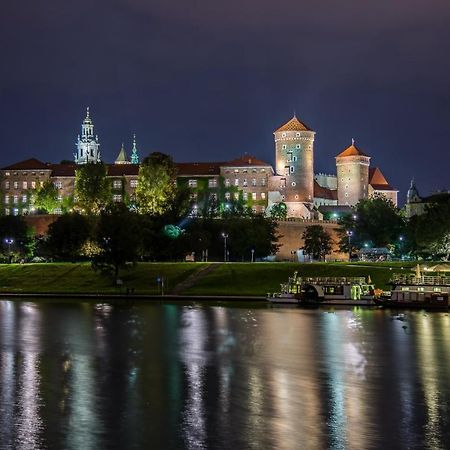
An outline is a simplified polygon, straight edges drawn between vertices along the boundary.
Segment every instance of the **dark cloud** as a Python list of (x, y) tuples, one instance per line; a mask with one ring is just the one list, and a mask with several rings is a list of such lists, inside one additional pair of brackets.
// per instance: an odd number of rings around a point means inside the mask
[(157, 149), (173, 154), (177, 160), (224, 160), (246, 151), (273, 162), (272, 130), (291, 116), (293, 110), (316, 131), (316, 170), (333, 171), (334, 155), (355, 137), (396, 186), (405, 191), (412, 175), (425, 192), (448, 185), (449, 96), (450, 4), (447, 0), (332, 0), (310, 1), (294, 0), (188, 1), (108, 0), (65, 2), (55, 0), (23, 1), (3, 4), (0, 19), (0, 39), (3, 45), (0, 75), (1, 165), (32, 155), (45, 160), (58, 160), (70, 157), (86, 104), (91, 106), (104, 155), (111, 161), (123, 141), (136, 131), (143, 153)]

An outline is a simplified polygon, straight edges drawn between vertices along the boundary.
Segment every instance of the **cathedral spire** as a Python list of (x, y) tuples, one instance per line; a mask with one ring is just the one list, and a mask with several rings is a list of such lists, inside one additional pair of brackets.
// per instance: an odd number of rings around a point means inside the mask
[(78, 164), (84, 164), (90, 162), (100, 162), (101, 158), (99, 148), (100, 145), (98, 141), (98, 137), (94, 136), (94, 126), (92, 120), (90, 116), (90, 109), (88, 106), (86, 109), (86, 116), (82, 123), (81, 129), (81, 136), (79, 136), (76, 144), (77, 149), (77, 153), (75, 155), (75, 162)]
[(137, 135), (133, 134), (133, 142), (131, 159), (131, 163), (134, 164), (139, 164), (139, 158), (137, 146), (136, 141), (136, 136)]

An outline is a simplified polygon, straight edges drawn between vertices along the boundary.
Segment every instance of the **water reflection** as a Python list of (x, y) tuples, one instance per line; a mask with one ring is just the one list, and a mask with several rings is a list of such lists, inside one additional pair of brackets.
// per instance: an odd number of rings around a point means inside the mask
[(448, 406), (450, 402), (450, 320), (447, 314), (408, 313), (405, 322), (392, 319), (389, 312), (364, 310), (306, 311), (294, 309), (202, 307), (145, 304), (137, 306), (41, 303), (14, 303), (2, 301), (0, 305), (0, 448), (163, 448), (249, 448), (312, 449), (445, 448), (450, 439)]

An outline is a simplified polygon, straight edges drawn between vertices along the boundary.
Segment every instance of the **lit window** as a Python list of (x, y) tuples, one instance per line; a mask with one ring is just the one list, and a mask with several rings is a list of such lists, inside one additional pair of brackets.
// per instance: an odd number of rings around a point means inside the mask
[(296, 182), (292, 182), (291, 184), (294, 188), (296, 186)]
[(230, 179), (226, 178), (228, 179), (225, 179), (225, 186), (228, 187), (230, 186)]
[(5, 204), (8, 204), (10, 199), (9, 196), (10, 195), (5, 195), (5, 199), (4, 197), (5, 201)]
[(197, 186), (197, 180), (195, 179), (189, 179), (188, 184), (188, 186), (192, 188), (196, 188)]
[(262, 168), (261, 171), (261, 173), (265, 173), (265, 168)]
[(226, 192), (225, 194), (225, 198), (227, 201), (230, 200), (231, 196), (230, 192)]
[(281, 198), (284, 202), (285, 198), (285, 195), (281, 195)]
[(266, 199), (266, 194), (267, 193), (263, 192), (261, 194), (261, 199), (264, 200)]
[(237, 192), (235, 193), (234, 194), (234, 198), (237, 202), (239, 199), (239, 193)]
[(27, 195), (23, 195), (22, 198), (22, 203), (26, 203), (27, 201)]
[(13, 211), (13, 215), (16, 216), (19, 214), (19, 210), (18, 208), (14, 208)]
[(255, 200), (257, 199), (257, 194), (258, 193), (254, 192), (252, 194), (252, 199)]
[(14, 185), (13, 183), (14, 189), (18, 189), (19, 186), (18, 181), (14, 181)]
[(293, 156), (292, 159), (293, 162), (296, 162), (298, 158), (296, 157), (298, 156)]
[(116, 189), (120, 189), (122, 186), (122, 181), (120, 180), (113, 180), (113, 188)]
[(113, 197), (113, 202), (121, 202), (122, 200), (122, 195), (118, 194), (114, 194)]
[(54, 214), (60, 215), (62, 214), (62, 210), (61, 208), (57, 208), (54, 210)]
[(295, 169), (294, 166), (290, 166), (290, 173), (294, 173)]
[(60, 203), (62, 200), (62, 195), (58, 195), (57, 198), (57, 199)]
[(23, 181), (23, 189), (28, 189), (28, 185), (27, 181)]
[(296, 144), (296, 149), (300, 149), (301, 148), (300, 144)]
[(286, 133), (284, 131), (282, 134), (282, 137), (286, 137)]
[(349, 196), (347, 192), (345, 193), (345, 197), (348, 197)]
[(239, 170), (238, 169), (234, 169), (234, 171), (235, 173), (239, 173)]
[(234, 182), (235, 186), (239, 186), (239, 180), (237, 177), (235, 180), (235, 184)]
[(300, 132), (297, 132), (296, 135), (296, 137), (300, 137)]
[(61, 189), (62, 187), (62, 182), (60, 181), (56, 181), (55, 180), (54, 185), (57, 189)]
[(41, 188), (42, 187), (44, 186), (44, 181), (40, 181), (39, 183)]
[(247, 187), (247, 179), (244, 179), (243, 182), (243, 187)]
[(287, 149), (287, 145), (285, 144), (283, 144), (282, 147), (282, 149)]
[(217, 181), (214, 177), (213, 179), (209, 179), (208, 182), (208, 186), (209, 188), (213, 188), (217, 187)]
[(18, 195), (14, 195), (13, 199), (13, 203), (16, 204), (17, 204), (19, 200), (19, 196)]
[(135, 188), (136, 188), (138, 184), (138, 180), (137, 179), (134, 179), (130, 180), (130, 187)]
[(29, 172), (23, 172), (23, 176), (26, 176), (28, 173)]
[(5, 172), (5, 176), (10, 176), (10, 172)]
[(264, 177), (261, 181), (261, 185), (264, 186), (266, 185), (266, 180)]
[(37, 182), (33, 181), (31, 183), (31, 188), (34, 189), (36, 188), (36, 183)]
[(5, 215), (10, 215), (10, 209), (9, 208), (5, 208)]
[(255, 169), (254, 167), (252, 170), (252, 173), (256, 173), (257, 171), (256, 167)]
[(246, 201), (248, 200), (248, 194), (249, 193), (245, 192), (243, 194), (243, 200)]
[(5, 183), (5, 189), (10, 189), (10, 183), (11, 182), (7, 181)]
[(253, 178), (252, 181), (252, 186), (256, 186), (257, 185), (257, 181), (256, 178)]
[(28, 209), (27, 208), (23, 208), (22, 210), (22, 214), (26, 214), (24, 215), (28, 214)]

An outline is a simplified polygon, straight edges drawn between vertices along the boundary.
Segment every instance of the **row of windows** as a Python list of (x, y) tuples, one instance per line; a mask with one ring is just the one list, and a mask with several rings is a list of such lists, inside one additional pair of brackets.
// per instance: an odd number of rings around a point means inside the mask
[[(282, 132), (282, 137), (286, 137), (287, 135), (287, 133), (286, 132)], [(301, 136), (300, 132), (296, 132), (296, 137), (300, 137)]]
[[(15, 195), (10, 197), (9, 195), (5, 195), (4, 200), (5, 204), (9, 204), (11, 199), (12, 199), (14, 204), (18, 204), (19, 202), (19, 195)], [(23, 195), (21, 196), (23, 204), (24, 203), (26, 203), (28, 199), (27, 195)]]
[[(251, 186), (256, 187), (257, 185), (257, 179), (255, 178), (254, 177), (251, 181)], [(248, 185), (248, 181), (245, 177), (242, 181), (242, 185), (243, 187), (247, 187)], [(231, 180), (229, 179), (225, 179), (225, 185), (226, 187), (230, 187), (231, 185)], [(240, 181), (237, 177), (235, 180), (234, 178), (234, 186), (238, 186), (240, 185)], [(261, 181), (261, 186), (266, 186), (266, 178), (262, 178)]]
[[(22, 187), (20, 188), (25, 189), (29, 189), (27, 188), (36, 189), (37, 185), (42, 186), (43, 186), (43, 181), (38, 182), (34, 181), (29, 182), (25, 181), (23, 181), (21, 185)], [(10, 190), (11, 184), (9, 181), (5, 181), (4, 186), (6, 190)], [(18, 181), (14, 181), (12, 185), (14, 189), (19, 189), (20, 185)]]
[[(114, 189), (118, 189), (122, 188), (122, 180), (113, 180), (113, 187)], [(137, 179), (134, 179), (130, 180), (130, 187), (132, 188), (136, 188), (138, 183), (138, 181)]]
[[(236, 173), (240, 173), (240, 172), (244, 173), (248, 173), (249, 171), (250, 170), (245, 168), (241, 170), (239, 169), (234, 169), (233, 171), (227, 170), (225, 170), (225, 173), (228, 174), (233, 172)], [(252, 168), (251, 171), (253, 173), (257, 173), (258, 171), (258, 169), (254, 168)], [(266, 169), (265, 168), (261, 168), (259, 171), (261, 173), (265, 173), (266, 171)]]
[[(233, 198), (234, 200), (238, 201), (240, 197), (240, 193), (237, 192), (233, 193), (233, 197), (230, 192), (226, 192), (225, 195), (225, 200), (229, 201)], [(258, 200), (258, 194), (255, 192), (250, 193), (244, 192), (243, 195), (243, 200), (246, 201), (249, 199), (249, 193), (253, 200)], [(210, 200), (215, 201), (217, 201), (218, 197), (216, 193), (211, 193), (210, 196)], [(196, 201), (198, 197), (196, 193), (192, 193), (189, 198), (193, 201)], [(267, 193), (264, 192), (260, 193), (260, 200), (265, 200), (266, 198), (266, 194)]]
[[(21, 172), (22, 177), (23, 176), (26, 176), (30, 174), (33, 176), (36, 176), (37, 173), (35, 171), (31, 172), (29, 172), (23, 171), (25, 172)], [(4, 175), (7, 176), (11, 176), (11, 172), (5, 172)], [(13, 176), (17, 176), (20, 174), (17, 172), (13, 172)], [(39, 172), (39, 175), (44, 176), (44, 172), (40, 171), (42, 172)]]
[[(300, 144), (296, 144), (295, 148), (297, 149), (301, 149), (301, 145)], [(287, 145), (285, 144), (283, 144), (282, 147), (282, 149), (287, 149)]]

